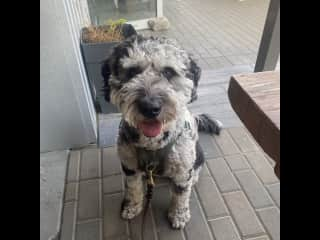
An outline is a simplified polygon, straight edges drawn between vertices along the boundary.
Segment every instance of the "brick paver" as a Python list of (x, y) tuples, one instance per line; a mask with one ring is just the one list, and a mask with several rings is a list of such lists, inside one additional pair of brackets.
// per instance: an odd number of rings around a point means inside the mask
[[(190, 240), (197, 239), (220, 240), (272, 240), (279, 239), (280, 217), (280, 183), (273, 173), (270, 163), (265, 157), (252, 138), (243, 128), (223, 129), (221, 136), (217, 137), (202, 134), (200, 143), (206, 152), (206, 163), (201, 172), (199, 180), (193, 191), (190, 203), (192, 217), (190, 222), (184, 230), (173, 230), (170, 226), (166, 216), (171, 197), (170, 190), (166, 179), (158, 179), (151, 205), (147, 217), (145, 233), (146, 239), (155, 240)], [(130, 221), (125, 221), (120, 218), (120, 207), (123, 196), (124, 185), (119, 160), (114, 146), (100, 150), (91, 147), (71, 152), (69, 160), (68, 179), (72, 180), (66, 184), (61, 240), (69, 239), (80, 240), (86, 239), (109, 240), (127, 239), (139, 240), (141, 215)], [(80, 172), (78, 162), (81, 154), (81, 164), (85, 156), (86, 168), (92, 170), (83, 172), (91, 172), (90, 179), (77, 178), (77, 171)], [(100, 153), (100, 161), (96, 161)], [(89, 154), (93, 159), (88, 158)]]
[(215, 159), (208, 159), (207, 164), (209, 169), (219, 188), (222, 193), (226, 192), (237, 191), (235, 190), (240, 190), (240, 186), (239, 185), (228, 166), (226, 162), (223, 158), (217, 158)]
[(216, 240), (239, 240), (241, 239), (239, 234), (233, 222), (231, 217), (223, 217), (225, 218), (221, 218), (213, 220), (209, 222), (213, 232)]
[(228, 212), (221, 195), (213, 179), (209, 176), (203, 176), (199, 178), (199, 181), (196, 186), (196, 189), (199, 195), (199, 198), (202, 204), (207, 219), (211, 219), (219, 217), (228, 215)]
[(271, 236), (272, 239), (275, 240), (280, 240), (280, 213), (279, 209), (275, 208), (267, 208), (269, 209), (258, 210), (258, 214), (267, 231), (268, 231)]
[(275, 183), (277, 184), (267, 185), (266, 187), (274, 201), (275, 201), (278, 207), (280, 208), (280, 183)]
[(119, 159), (115, 148), (104, 148), (103, 151), (103, 176), (106, 176), (114, 174), (120, 174), (121, 172), (119, 162), (120, 161)]
[(235, 172), (235, 174), (241, 185), (249, 200), (254, 207), (255, 208), (262, 208), (270, 206), (274, 205), (273, 204), (273, 202), (267, 191), (252, 170), (245, 170), (241, 171)]
[(233, 138), (235, 142), (238, 146), (242, 152), (250, 152), (258, 150), (258, 148), (256, 144), (254, 142), (254, 140), (253, 140), (245, 129), (241, 127), (235, 127), (237, 128), (232, 128), (228, 129), (228, 130), (230, 134)]
[(116, 175), (112, 175), (104, 178), (103, 181), (103, 193), (114, 193), (122, 191), (124, 186), (123, 183), (123, 178), (122, 174), (118, 174)]
[(202, 147), (204, 154), (206, 158), (216, 158), (222, 156), (221, 152), (218, 147), (210, 136), (206, 134), (200, 133), (199, 136), (199, 141)]
[(259, 237), (249, 238), (246, 240), (269, 240), (271, 239), (267, 236), (261, 236)]
[(79, 183), (75, 182), (70, 182), (65, 185), (65, 201), (73, 201), (77, 200), (78, 196), (78, 187)]
[(101, 188), (100, 183), (101, 185), (101, 180), (99, 179), (92, 179), (94, 180), (89, 180), (80, 182), (79, 189), (79, 198), (78, 215), (78, 219), (79, 221), (86, 220), (88, 219), (101, 217), (101, 202), (100, 204), (101, 198)]
[(77, 224), (76, 233), (76, 239), (79, 240), (90, 240), (88, 239), (97, 240), (102, 240), (102, 221), (100, 220), (93, 220), (95, 221), (91, 221)]
[(209, 227), (205, 217), (202, 213), (199, 203), (196, 198), (195, 193), (193, 190), (190, 200), (190, 210), (192, 213), (192, 217), (189, 223), (185, 228), (185, 232), (187, 239), (194, 239), (209, 240), (213, 240), (213, 238), (209, 229)]
[(236, 224), (239, 228), (241, 235), (241, 236), (246, 237), (257, 235), (265, 232), (255, 213), (254, 209), (250, 204), (243, 192), (237, 191), (239, 192), (228, 193), (224, 195), (224, 197), (228, 206), (229, 207)]
[(117, 194), (108, 195), (104, 195), (104, 199), (103, 203), (104, 207), (104, 224), (103, 228), (104, 232), (104, 238), (107, 239), (126, 239), (124, 238), (128, 236), (128, 222), (124, 221), (120, 218), (120, 214), (121, 204), (123, 198), (123, 194), (121, 193), (115, 193)]
[(90, 148), (83, 151), (82, 152), (80, 167), (80, 179), (83, 180), (89, 179), (96, 178), (100, 177), (101, 172), (100, 167), (101, 166), (100, 161), (100, 150), (95, 148)]
[(220, 136), (216, 136), (215, 139), (218, 145), (222, 151), (223, 154), (226, 155), (232, 155), (236, 154), (240, 152), (238, 148), (234, 142), (233, 142), (231, 137), (227, 131), (222, 131), (224, 132), (221, 132)]
[(275, 183), (279, 181), (277, 177), (275, 176), (274, 171), (272, 167), (261, 152), (253, 152), (249, 153), (246, 153), (245, 155), (248, 161), (252, 167), (255, 171), (258, 176), (264, 184), (270, 184)]
[(240, 155), (242, 154), (236, 154), (238, 155), (226, 156), (224, 157), (225, 159), (232, 171), (241, 170), (250, 168), (250, 167), (247, 161), (244, 156)]
[(71, 153), (70, 151), (70, 156), (69, 160), (68, 167), (67, 182), (79, 181), (79, 176), (80, 158), (80, 151), (72, 151)]
[(74, 202), (69, 202), (64, 204), (63, 212), (62, 217), (63, 221), (62, 219), (61, 233), (60, 240), (67, 240), (74, 239), (76, 224), (76, 208), (77, 204)]

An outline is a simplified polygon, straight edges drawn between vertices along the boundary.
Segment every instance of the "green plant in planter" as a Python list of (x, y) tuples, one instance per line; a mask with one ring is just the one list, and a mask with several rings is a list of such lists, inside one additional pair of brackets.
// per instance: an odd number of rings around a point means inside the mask
[(128, 21), (125, 19), (119, 19), (114, 21), (110, 19), (106, 21), (106, 25), (98, 26), (90, 26), (85, 28), (83, 34), (83, 41), (86, 43), (92, 43), (111, 42), (115, 42), (123, 40), (122, 31), (122, 25), (126, 23)]

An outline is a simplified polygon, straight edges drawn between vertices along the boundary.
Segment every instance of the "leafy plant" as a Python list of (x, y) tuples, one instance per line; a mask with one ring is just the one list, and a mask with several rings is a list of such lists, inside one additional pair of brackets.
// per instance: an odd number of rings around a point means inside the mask
[(106, 21), (106, 25), (100, 26), (92, 26), (94, 25), (89, 26), (84, 29), (83, 40), (85, 42), (95, 43), (100, 42), (109, 42), (120, 41), (123, 39), (122, 32), (122, 25), (128, 21), (125, 19), (119, 19), (114, 21), (110, 19)]

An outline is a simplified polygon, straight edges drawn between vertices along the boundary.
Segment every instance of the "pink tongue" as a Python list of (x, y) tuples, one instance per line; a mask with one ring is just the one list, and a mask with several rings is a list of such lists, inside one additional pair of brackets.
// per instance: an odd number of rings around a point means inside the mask
[(141, 122), (139, 125), (139, 127), (142, 131), (145, 136), (150, 137), (154, 137), (156, 136), (160, 133), (161, 129), (161, 123), (158, 121), (154, 121), (150, 122), (144, 121), (146, 122)]

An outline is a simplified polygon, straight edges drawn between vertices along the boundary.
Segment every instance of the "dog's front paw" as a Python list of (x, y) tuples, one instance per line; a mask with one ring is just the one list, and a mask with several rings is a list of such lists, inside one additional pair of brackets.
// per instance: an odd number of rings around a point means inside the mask
[(129, 202), (130, 201), (124, 200), (122, 204), (121, 213), (121, 217), (128, 220), (133, 218), (140, 214), (141, 210), (142, 212), (143, 205), (142, 203), (136, 204), (134, 205)]
[(180, 229), (184, 228), (187, 223), (190, 220), (191, 216), (190, 211), (188, 208), (184, 208), (182, 209), (178, 209), (170, 210), (168, 214), (168, 217), (171, 224), (172, 228), (176, 229)]

